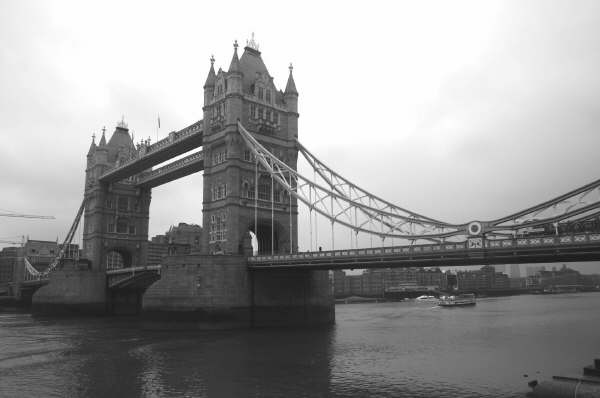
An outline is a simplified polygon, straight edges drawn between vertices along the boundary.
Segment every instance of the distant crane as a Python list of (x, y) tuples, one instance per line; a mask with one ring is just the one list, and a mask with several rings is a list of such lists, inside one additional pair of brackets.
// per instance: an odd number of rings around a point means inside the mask
[(53, 216), (38, 215), (26, 214), (18, 213), (10, 211), (0, 211), (0, 216), (3, 217), (25, 218), (34, 219), (55, 219), (55, 217)]
[(0, 240), (0, 244), (15, 244), (22, 245), (23, 243), (22, 241), (18, 241), (4, 240)]

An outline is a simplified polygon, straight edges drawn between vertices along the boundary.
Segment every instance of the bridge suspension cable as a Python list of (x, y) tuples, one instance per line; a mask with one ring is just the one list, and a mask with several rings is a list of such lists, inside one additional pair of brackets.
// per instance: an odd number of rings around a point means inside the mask
[(442, 238), (450, 237), (461, 231), (466, 231), (466, 225), (455, 225), (442, 222), (410, 212), (386, 202), (349, 182), (330, 170), (327, 175), (322, 162), (318, 162), (318, 167), (314, 157), (309, 157), (316, 172), (328, 181), (324, 186), (302, 175), (279, 159), (258, 142), (244, 127), (240, 122), (238, 128), (245, 142), (262, 167), (290, 194), (309, 207), (309, 211), (314, 211), (326, 217), (330, 222), (341, 224), (357, 232), (363, 232), (384, 238), (391, 237), (406, 239), (438, 241)]
[[(452, 224), (428, 217), (395, 205), (357, 186), (327, 166), (300, 143), (296, 141), (297, 148), (313, 170), (314, 179), (312, 180), (300, 174), (270, 152), (261, 144), (238, 121), (238, 129), (246, 144), (262, 167), (289, 193), (308, 206), (312, 251), (313, 225), (312, 213), (315, 212), (315, 237), (318, 233), (316, 213), (327, 218), (332, 224), (336, 223), (347, 227), (354, 231), (357, 247), (359, 232), (377, 236), (384, 242), (386, 238), (409, 240), (411, 244), (421, 240), (437, 242), (444, 241), (464, 241), (471, 235), (483, 235), (492, 239), (506, 239), (535, 228), (567, 221), (576, 222), (600, 217), (600, 179), (550, 200), (507, 216), (494, 220), (477, 222), (477, 228), (469, 229), (472, 223)], [(322, 181), (317, 183), (317, 174)], [(334, 240), (332, 227), (332, 246)]]
[(61, 259), (65, 258), (67, 253), (71, 248), (70, 246), (76, 232), (85, 208), (86, 199), (84, 198), (79, 208), (75, 218), (63, 242), (59, 248), (58, 254), (46, 270), (42, 272), (42, 276), (46, 276), (56, 268), (59, 263)]

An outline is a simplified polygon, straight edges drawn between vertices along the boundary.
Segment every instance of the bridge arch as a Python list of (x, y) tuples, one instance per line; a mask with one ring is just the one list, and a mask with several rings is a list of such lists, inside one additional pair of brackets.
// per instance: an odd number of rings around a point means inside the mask
[(253, 220), (247, 229), (254, 234), (257, 244), (257, 254), (268, 255), (272, 253), (276, 254), (285, 249), (288, 242), (287, 243), (285, 230), (279, 222), (275, 221), (272, 223), (270, 219), (266, 219), (258, 219), (258, 228), (255, 228), (254, 222)]
[(105, 255), (105, 266), (107, 270), (124, 268), (128, 268), (132, 266), (132, 261), (133, 257), (129, 250), (125, 248), (121, 247), (113, 247), (108, 250)]

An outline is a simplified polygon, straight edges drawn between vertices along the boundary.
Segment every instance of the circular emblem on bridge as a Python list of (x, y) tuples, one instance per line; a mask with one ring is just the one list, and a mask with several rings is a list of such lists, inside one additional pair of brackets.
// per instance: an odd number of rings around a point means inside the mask
[(482, 231), (482, 225), (481, 223), (477, 221), (474, 221), (468, 224), (468, 233), (471, 235), (480, 235)]

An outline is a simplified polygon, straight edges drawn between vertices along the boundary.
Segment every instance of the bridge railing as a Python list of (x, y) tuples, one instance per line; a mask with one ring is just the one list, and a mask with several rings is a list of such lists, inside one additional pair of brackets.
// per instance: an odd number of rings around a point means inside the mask
[(583, 233), (566, 235), (526, 237), (500, 240), (486, 240), (482, 238), (470, 238), (474, 239), (481, 239), (481, 246), (471, 244), (469, 240), (464, 242), (398, 246), (373, 248), (324, 251), (279, 255), (260, 255), (247, 258), (250, 263), (255, 263), (279, 261), (293, 261), (307, 259), (322, 259), (331, 258), (365, 256), (405, 255), (429, 253), (449, 253), (466, 250), (509, 249), (534, 248), (538, 247), (579, 245), (584, 244), (600, 244), (600, 233)]

